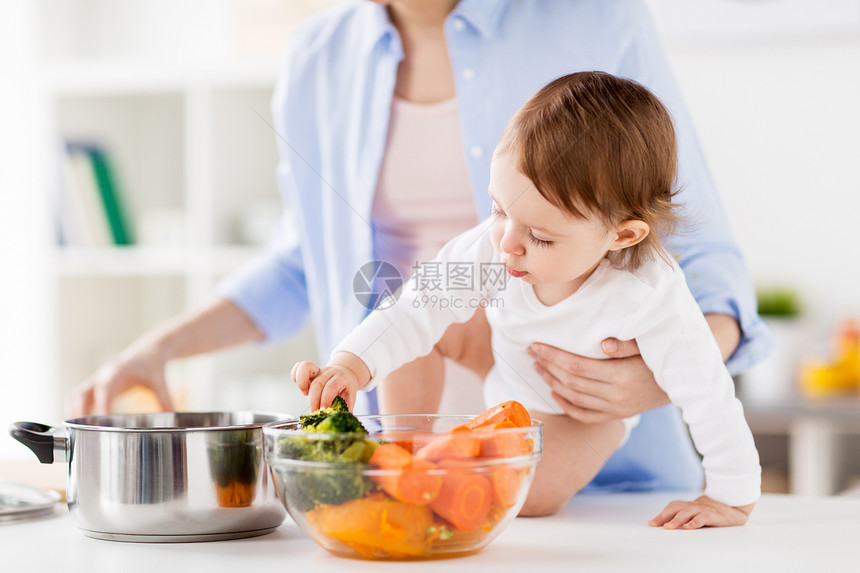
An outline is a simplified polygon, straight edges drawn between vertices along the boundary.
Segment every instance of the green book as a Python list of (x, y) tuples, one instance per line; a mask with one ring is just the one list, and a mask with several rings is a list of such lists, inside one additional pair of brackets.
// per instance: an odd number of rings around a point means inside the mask
[(97, 146), (87, 145), (82, 147), (89, 157), (91, 162), (103, 208), (110, 229), (114, 244), (120, 246), (133, 244), (132, 238), (125, 211), (116, 184), (111, 165), (105, 152)]

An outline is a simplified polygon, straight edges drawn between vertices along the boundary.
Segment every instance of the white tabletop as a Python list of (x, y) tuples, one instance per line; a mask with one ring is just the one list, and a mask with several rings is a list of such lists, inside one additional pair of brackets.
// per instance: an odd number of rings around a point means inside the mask
[(328, 571), (373, 572), (396, 568), (414, 571), (460, 571), (479, 572), (604, 571), (723, 571), (860, 571), (860, 498), (809, 498), (765, 494), (746, 526), (688, 531), (669, 531), (645, 525), (671, 499), (690, 497), (664, 493), (653, 494), (582, 495), (575, 498), (561, 513), (545, 518), (518, 518), (489, 546), (477, 555), (443, 561), (417, 562), (369, 562), (334, 558), (305, 537), (289, 518), (273, 534), (249, 539), (206, 543), (140, 544), (94, 540), (82, 535), (64, 507), (59, 506), (54, 516), (33, 521), (0, 524), (0, 562), (2, 571), (61, 571), (65, 573), (146, 573), (187, 572), (324, 573)]

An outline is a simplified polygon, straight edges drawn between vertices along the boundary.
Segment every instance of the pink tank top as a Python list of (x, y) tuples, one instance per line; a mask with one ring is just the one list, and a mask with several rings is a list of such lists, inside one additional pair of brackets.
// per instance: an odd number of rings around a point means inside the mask
[(372, 220), (378, 236), (374, 237), (375, 257), (393, 263), (405, 280), (412, 274), (415, 261), (430, 261), (448, 240), (477, 224), (478, 218), (467, 170), (463, 147), (457, 98), (434, 104), (415, 104), (394, 96), (392, 104), (387, 142), (372, 208)]

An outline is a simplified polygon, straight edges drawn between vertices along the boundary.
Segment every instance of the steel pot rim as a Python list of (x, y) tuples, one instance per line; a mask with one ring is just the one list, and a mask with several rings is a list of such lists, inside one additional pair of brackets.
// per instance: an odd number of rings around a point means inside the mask
[[(181, 433), (254, 429), (260, 428), (269, 423), (285, 422), (294, 419), (291, 415), (280, 412), (249, 410), (227, 411), (184, 411), (156, 412), (145, 414), (115, 414), (91, 416), (70, 419), (63, 422), (65, 427), (77, 430), (116, 433)], [(271, 420), (240, 424), (212, 424), (183, 426), (179, 425), (147, 427), (124, 425), (108, 425), (96, 423), (100, 420), (119, 420), (141, 416), (163, 416), (172, 414), (186, 416), (214, 416), (227, 414), (237, 417), (244, 415), (259, 417), (271, 417)]]

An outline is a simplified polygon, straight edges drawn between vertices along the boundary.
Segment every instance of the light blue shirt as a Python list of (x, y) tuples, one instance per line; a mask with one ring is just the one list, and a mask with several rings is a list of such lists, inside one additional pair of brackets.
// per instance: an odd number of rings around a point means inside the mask
[[(346, 4), (306, 20), (291, 36), (271, 105), (280, 153), (278, 180), (287, 208), (279, 229), (263, 253), (222, 282), (219, 293), (239, 305), (266, 334), (267, 341), (281, 340), (301, 330), (310, 316), (314, 321), (319, 349), (324, 357), (368, 312), (353, 293), (355, 271), (374, 258), (375, 237), (370, 213), (384, 151), (397, 68), (404, 55), (401, 41), (383, 6), (363, 0)], [(600, 70), (637, 80), (651, 89), (673, 113), (678, 140), (683, 229), (665, 242), (684, 270), (690, 288), (703, 312), (736, 316), (744, 336), (727, 365), (736, 374), (765, 356), (770, 346), (770, 335), (758, 315), (751, 281), (734, 240), (686, 110), (646, 8), (639, 0), (462, 0), (444, 22), (447, 45), (455, 80), (465, 155), (478, 216), (489, 216), (491, 203), (487, 191), (492, 152), (508, 119), (534, 92), (553, 79), (574, 71)], [(696, 487), (701, 481), (701, 468), (675, 408), (670, 406), (646, 413), (626, 444), (609, 461), (595, 482), (634, 489)]]

